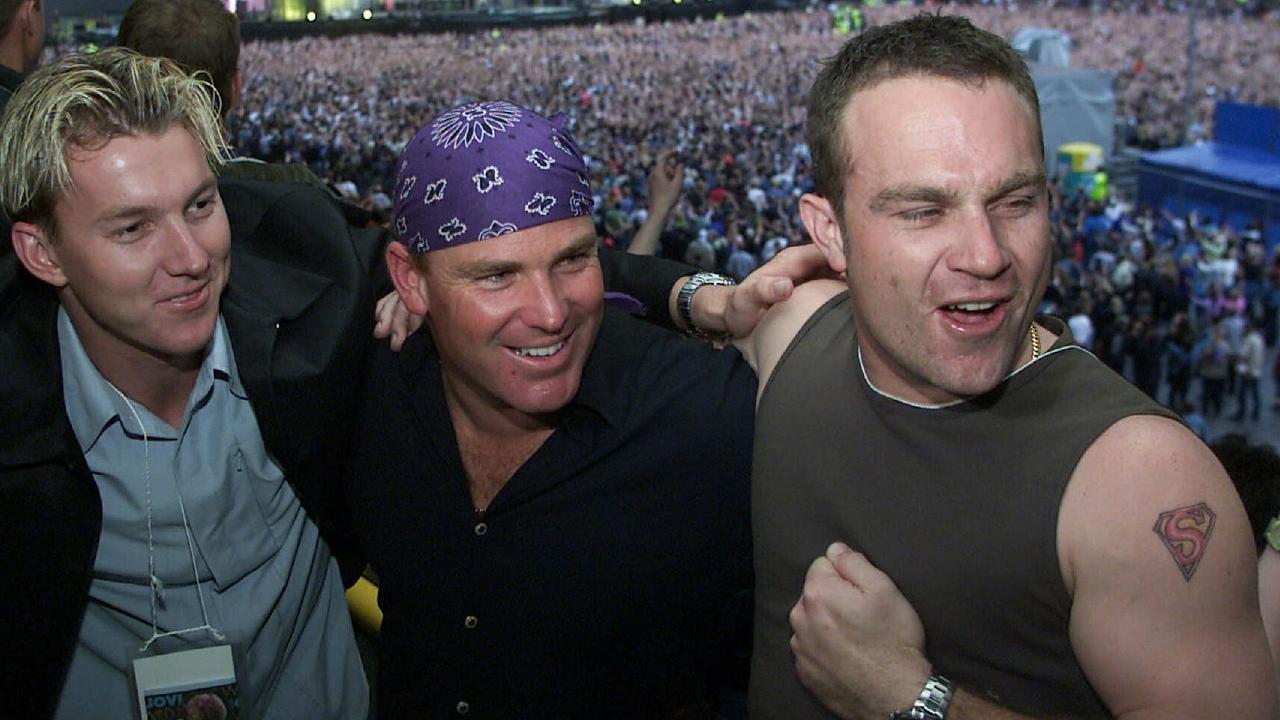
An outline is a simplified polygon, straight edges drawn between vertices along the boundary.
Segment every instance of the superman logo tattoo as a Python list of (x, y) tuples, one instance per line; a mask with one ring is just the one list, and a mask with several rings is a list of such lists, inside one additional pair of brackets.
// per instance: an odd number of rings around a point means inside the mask
[(1207, 547), (1216, 519), (1216, 515), (1205, 502), (1166, 511), (1160, 514), (1153, 529), (1173, 558), (1185, 580), (1189, 581), (1196, 571)]

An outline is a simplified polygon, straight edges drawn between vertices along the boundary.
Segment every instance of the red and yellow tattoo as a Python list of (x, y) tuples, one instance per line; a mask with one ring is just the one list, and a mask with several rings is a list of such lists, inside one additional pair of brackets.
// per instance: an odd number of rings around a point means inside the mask
[(1216, 519), (1216, 515), (1205, 502), (1166, 511), (1160, 514), (1153, 529), (1172, 556), (1185, 580), (1189, 582), (1202, 558), (1207, 547)]

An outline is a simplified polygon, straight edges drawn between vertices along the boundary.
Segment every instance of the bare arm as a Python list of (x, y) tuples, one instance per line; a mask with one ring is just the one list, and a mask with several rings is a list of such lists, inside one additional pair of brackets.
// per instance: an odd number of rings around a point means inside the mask
[[(733, 341), (744, 357), (757, 373), (759, 394), (763, 393), (768, 380), (782, 355), (809, 317), (830, 299), (847, 287), (844, 282), (831, 279), (818, 279), (797, 287), (788, 300), (768, 308), (751, 334)], [(807, 249), (822, 257), (813, 246), (803, 246)], [(792, 249), (788, 248), (777, 256), (780, 258)]]
[(1183, 426), (1164, 418), (1137, 415), (1118, 422), (1099, 437), (1082, 458), (1065, 493), (1059, 517), (1059, 549), (1064, 579), (1072, 593), (1071, 640), (1082, 668), (1098, 694), (1117, 718), (1275, 718), (1276, 687), (1258, 604), (1254, 545), (1247, 518), (1229, 479), (1210, 451)]
[[(1062, 504), (1059, 521), (1059, 551), (1064, 579), (1074, 598), (1070, 628), (1074, 650), (1090, 682), (1113, 715), (1124, 720), (1151, 718), (1275, 718), (1275, 678), (1258, 610), (1251, 533), (1238, 497), (1213, 455), (1182, 426), (1165, 418), (1138, 416), (1119, 421), (1091, 446), (1077, 467)], [(797, 674), (823, 704), (843, 718), (876, 718), (910, 705), (930, 672), (921, 633), (914, 631), (914, 612), (889, 579), (857, 553), (835, 546), (811, 568), (802, 597), (791, 615)], [(1015, 720), (1023, 717), (958, 688), (948, 715), (949, 720)]]
[[(702, 329), (714, 333), (727, 333), (736, 338), (743, 338), (752, 333), (770, 308), (790, 298), (794, 289), (817, 278), (824, 277), (828, 272), (825, 260), (816, 247), (810, 245), (788, 248), (750, 274), (741, 284), (734, 286), (704, 286), (694, 294), (692, 312), (695, 323)], [(670, 313), (681, 329), (685, 329), (677, 311), (677, 300), (682, 281), (672, 287), (668, 300)]]

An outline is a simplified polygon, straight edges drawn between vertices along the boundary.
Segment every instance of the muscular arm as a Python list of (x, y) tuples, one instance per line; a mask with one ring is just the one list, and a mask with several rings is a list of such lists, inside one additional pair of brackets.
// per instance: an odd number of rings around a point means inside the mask
[(1274, 718), (1276, 688), (1258, 605), (1254, 547), (1247, 518), (1228, 478), (1209, 450), (1181, 425), (1162, 417), (1136, 416), (1122, 420), (1102, 434), (1081, 459), (1062, 502), (1059, 520), (1059, 549), (1064, 579), (1073, 595), (1070, 638), (1083, 670), (1103, 701), (1117, 718)]
[[(1063, 500), (1059, 520), (1059, 550), (1064, 580), (1072, 594), (1071, 643), (1090, 682), (1113, 715), (1126, 720), (1153, 718), (1274, 718), (1275, 680), (1258, 607), (1252, 538), (1244, 511), (1225, 473), (1209, 451), (1182, 426), (1163, 417), (1139, 416), (1122, 420), (1102, 435), (1082, 457)], [(844, 718), (874, 718), (911, 705), (930, 672), (921, 637), (912, 630), (914, 613), (891, 581), (857, 553), (829, 552), (812, 567), (802, 596), (791, 616), (796, 667), (801, 680), (831, 711)], [(1015, 720), (1023, 717), (958, 687), (948, 720)]]

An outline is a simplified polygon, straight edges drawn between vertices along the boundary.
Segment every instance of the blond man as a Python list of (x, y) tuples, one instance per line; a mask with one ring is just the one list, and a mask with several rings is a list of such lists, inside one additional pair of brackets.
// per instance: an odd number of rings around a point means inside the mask
[[(11, 255), (0, 268), (0, 376), (0, 572), (14, 584), (0, 602), (1, 692), (7, 713), (30, 718), (133, 717), (166, 701), (164, 676), (182, 670), (195, 682), (234, 699), (243, 717), (365, 718), (367, 689), (346, 609), (337, 561), (347, 547), (335, 523), (336, 481), (355, 391), (350, 384), (373, 324), (369, 271), (377, 237), (351, 235), (335, 209), (310, 187), (215, 180), (225, 150), (208, 87), (169, 62), (114, 48), (91, 56), (65, 58), (31, 75), (14, 98), (0, 128), (0, 200), (14, 220)], [(159, 679), (149, 678), (136, 658), (160, 658)], [(193, 648), (216, 654), (217, 662), (195, 663)]]

